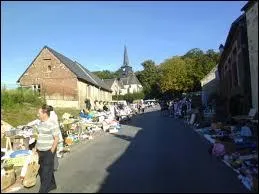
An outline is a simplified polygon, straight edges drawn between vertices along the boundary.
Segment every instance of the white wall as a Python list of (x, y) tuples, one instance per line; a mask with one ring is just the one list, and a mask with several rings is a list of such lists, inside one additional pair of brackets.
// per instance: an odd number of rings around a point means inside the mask
[(85, 82), (78, 81), (79, 100), (79, 107), (81, 108), (85, 108), (85, 102), (84, 102), (86, 98), (89, 99), (92, 106), (92, 107), (94, 106), (94, 102), (95, 100), (100, 101), (111, 101), (112, 99), (112, 93), (110, 92), (105, 91), (94, 86), (89, 84), (83, 83)]
[(79, 109), (79, 102), (77, 101), (60, 100), (46, 100), (46, 102), (49, 106), (50, 105), (54, 107), (67, 108), (72, 108)]

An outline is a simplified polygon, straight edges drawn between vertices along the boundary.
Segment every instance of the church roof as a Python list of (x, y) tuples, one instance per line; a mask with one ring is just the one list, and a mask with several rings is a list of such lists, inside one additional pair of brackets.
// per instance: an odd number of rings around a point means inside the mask
[(122, 81), (123, 85), (127, 85), (136, 84), (141, 85), (141, 84), (137, 78), (135, 74), (131, 74), (126, 77), (123, 77), (119, 79)]
[(118, 78), (114, 78), (110, 79), (103, 79), (103, 80), (108, 87), (111, 88), (113, 84), (116, 80)]

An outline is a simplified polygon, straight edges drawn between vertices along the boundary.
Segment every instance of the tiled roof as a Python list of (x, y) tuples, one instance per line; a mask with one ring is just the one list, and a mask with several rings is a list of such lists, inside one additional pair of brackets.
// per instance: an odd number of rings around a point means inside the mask
[(129, 76), (120, 78), (120, 79), (123, 83), (123, 85), (127, 85), (136, 84), (141, 85), (141, 84), (137, 78), (135, 74), (130, 74)]
[(103, 80), (108, 87), (111, 88), (113, 84), (116, 79), (117, 78), (114, 78), (110, 79), (103, 79)]

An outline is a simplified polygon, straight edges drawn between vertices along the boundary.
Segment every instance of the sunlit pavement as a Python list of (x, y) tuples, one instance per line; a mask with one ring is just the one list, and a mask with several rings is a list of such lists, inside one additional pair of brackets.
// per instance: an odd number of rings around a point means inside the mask
[[(136, 116), (127, 126), (123, 125), (121, 130), (116, 134), (110, 134), (106, 133), (91, 140), (75, 145), (70, 153), (60, 160), (60, 167), (55, 175), (58, 188), (51, 192), (157, 192), (248, 192), (238, 179), (236, 173), (220, 161), (208, 154), (209, 144), (182, 121), (172, 118), (160, 116), (160, 112), (149, 112)], [(38, 192), (40, 184), (39, 179), (37, 184), (34, 188), (20, 190), (19, 192)]]

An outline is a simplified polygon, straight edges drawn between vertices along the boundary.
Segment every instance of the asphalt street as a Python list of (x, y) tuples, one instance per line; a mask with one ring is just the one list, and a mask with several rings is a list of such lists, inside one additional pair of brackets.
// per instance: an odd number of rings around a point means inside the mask
[[(56, 180), (58, 187), (53, 193), (68, 192), (173, 192), (226, 192), (230, 193), (239, 192), (246, 193), (248, 191), (237, 178), (237, 174), (218, 159), (209, 155), (208, 152), (209, 145), (207, 141), (201, 137), (182, 121), (173, 118), (160, 116), (160, 112), (150, 112), (136, 116), (129, 124), (123, 125), (121, 130), (116, 134), (111, 134), (105, 133), (91, 140), (86, 141), (76, 145), (72, 149), (71, 153), (60, 160), (60, 168), (55, 174)], [(38, 192), (40, 183), (38, 179), (37, 185), (29, 189), (23, 189), (18, 192), (22, 193), (25, 192), (29, 193)]]

